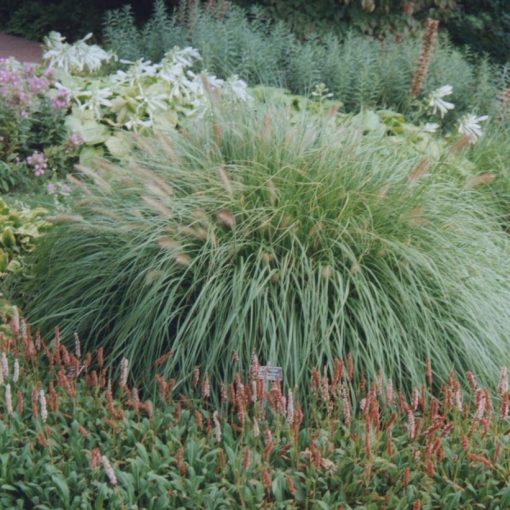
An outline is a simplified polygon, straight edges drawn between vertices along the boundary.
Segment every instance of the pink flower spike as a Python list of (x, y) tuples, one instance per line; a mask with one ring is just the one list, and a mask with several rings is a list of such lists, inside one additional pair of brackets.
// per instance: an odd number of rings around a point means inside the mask
[(500, 373), (498, 388), (500, 395), (502, 395), (508, 392), (509, 385), (508, 382), (508, 370), (506, 366), (505, 366), (501, 368)]

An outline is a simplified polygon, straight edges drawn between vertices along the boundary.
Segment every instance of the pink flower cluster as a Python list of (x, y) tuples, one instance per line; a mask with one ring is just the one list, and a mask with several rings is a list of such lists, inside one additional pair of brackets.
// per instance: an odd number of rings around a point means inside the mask
[(69, 107), (70, 103), (70, 94), (68, 90), (64, 88), (59, 88), (56, 94), (56, 95), (52, 101), (52, 106), (56, 109), (65, 109)]
[(48, 161), (43, 153), (36, 151), (32, 155), (27, 157), (26, 161), (29, 166), (33, 168), (33, 172), (36, 177), (42, 176), (45, 172), (48, 166)]
[[(47, 69), (41, 74), (39, 68), (33, 65), (25, 64), (23, 65), (12, 58), (2, 58), (0, 61), (0, 97), (3, 97), (12, 108), (15, 108), (21, 112), (22, 117), (27, 117), (30, 109), (34, 107), (34, 103), (49, 92), (51, 88), (57, 86), (53, 79), (53, 69)], [(63, 109), (68, 107), (70, 103), (70, 95), (68, 90), (63, 87), (59, 88), (55, 97), (51, 102), (52, 106), (56, 109)]]

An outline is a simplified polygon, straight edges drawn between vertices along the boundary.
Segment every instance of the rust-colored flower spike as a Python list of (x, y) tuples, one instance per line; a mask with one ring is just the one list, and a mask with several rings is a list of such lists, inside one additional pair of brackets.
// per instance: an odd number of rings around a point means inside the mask
[(502, 109), (510, 109), (510, 87), (506, 87), (501, 93), (499, 97), (500, 102)]
[(22, 392), (19, 390), (18, 389), (16, 394), (17, 396), (17, 412), (19, 416), (22, 416), (23, 412), (24, 403), (23, 396)]
[(199, 366), (195, 366), (193, 372), (193, 379), (192, 384), (193, 382), (193, 387), (197, 387), (199, 383), (200, 377), (200, 368)]
[(437, 36), (439, 21), (428, 18), (427, 21), (426, 31), (423, 37), (419, 55), (414, 73), (410, 92), (412, 97), (417, 97), (420, 93), (423, 87), (427, 74), (434, 46)]
[(101, 454), (100, 449), (96, 447), (97, 448), (93, 448), (90, 452), (90, 467), (93, 471), (94, 470), (98, 467), (101, 459)]
[(245, 471), (245, 472), (249, 469), (251, 462), (251, 451), (249, 447), (246, 447), (244, 455), (243, 464), (243, 471)]
[(507, 393), (506, 392), (503, 396), (501, 404), (501, 409), (500, 413), (501, 417), (505, 418), (508, 416), (509, 398), (509, 394)]
[(466, 372), (466, 374), (470, 387), (474, 391), (477, 389), (478, 385), (473, 373), (470, 371)]
[(431, 362), (430, 357), (426, 359), (425, 368), (427, 384), (430, 388), (432, 386), (433, 380)]
[(103, 368), (104, 362), (104, 349), (105, 348), (101, 347), (97, 350), (96, 357), (99, 368)]
[(203, 399), (208, 399), (210, 396), (210, 387), (209, 378), (207, 373), (205, 373), (203, 380), (203, 382), (201, 388), (201, 395)]
[(266, 467), (261, 467), (262, 482), (265, 488), (268, 492), (271, 490), (272, 486), (272, 482), (271, 477), (269, 471)]
[(498, 392), (502, 395), (503, 395), (508, 392), (509, 387), (508, 378), (508, 368), (505, 366), (501, 368), (498, 386)]

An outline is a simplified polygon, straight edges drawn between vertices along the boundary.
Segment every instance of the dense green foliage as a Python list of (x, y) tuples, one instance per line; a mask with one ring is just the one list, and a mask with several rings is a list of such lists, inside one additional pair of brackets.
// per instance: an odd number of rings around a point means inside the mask
[(507, 0), (461, 0), (458, 7), (447, 20), (445, 25), (453, 42), (458, 45), (467, 45), (476, 51), (489, 54), (493, 59), (503, 63), (509, 63), (510, 53), (510, 10)]
[(48, 229), (49, 224), (45, 221), (44, 217), (47, 211), (42, 208), (28, 209), (24, 208), (20, 210), (15, 209), (7, 206), (3, 200), (0, 200), (0, 279), (7, 273), (17, 273), (24, 270), (23, 262), (25, 256), (33, 250), (35, 239)]
[(510, 13), (507, 0), (331, 0), (261, 0), (254, 2), (249, 0), (239, 2), (246, 6), (256, 4), (264, 6), (266, 11), (272, 18), (285, 20), (294, 32), (301, 35), (311, 34), (315, 32), (321, 34), (333, 32), (341, 36), (353, 29), (362, 33), (380, 37), (385, 35), (400, 36), (404, 34), (415, 34), (424, 19), (430, 17), (441, 20), (442, 30), (459, 46), (467, 45), (476, 52), (489, 54), (491, 58), (502, 63), (508, 62), (510, 51)]
[[(132, 386), (127, 359), (110, 387), (100, 351), (93, 356), (64, 348), (58, 334), (48, 346), (38, 337), (33, 338), (26, 324), (19, 326), (14, 318), (12, 325), (17, 335), (10, 341), (2, 337), (0, 444), (0, 504), (5, 508), (71, 508), (98, 509), (145, 508), (149, 509), (178, 508), (265, 508), (290, 509), (321, 508), (442, 508), (506, 508), (510, 503), (508, 480), (510, 449), (508, 434), (508, 379), (504, 368), (501, 372), (498, 393), (489, 393), (468, 374), (472, 387), (464, 392), (458, 380), (451, 375), (434, 398), (425, 385), (406, 400), (390, 382), (381, 378), (356, 386), (351, 382), (358, 369), (348, 360), (337, 360), (333, 372), (312, 370), (305, 383), (311, 394), (308, 411), (304, 415), (296, 396), (276, 382), (265, 391), (261, 381), (254, 378), (258, 367), (255, 359), (247, 378), (237, 374), (221, 395), (212, 395), (206, 378), (197, 367), (193, 374), (194, 390), (177, 396), (173, 381), (157, 376), (159, 392), (154, 401), (140, 400)], [(432, 383), (432, 372), (426, 371), (428, 383)]]
[(111, 355), (110, 361), (129, 355), (139, 382), (151, 376), (154, 360), (170, 349), (174, 352), (164, 369), (179, 368), (183, 377), (198, 363), (214, 377), (233, 371), (229, 354), (236, 351), (245, 365), (255, 349), (264, 361), (282, 365), (289, 381), (300, 382), (311, 364), (332, 363), (333, 358), (349, 351), (369, 374), (380, 368), (400, 381), (416, 381), (421, 360), (430, 355), (439, 374), (471, 368), (485, 378), (507, 357), (510, 288), (505, 273), (509, 241), (476, 190), (460, 188), (439, 162), (433, 163), (402, 140), (368, 129), (361, 116), (335, 124), (309, 115), (291, 116), (282, 109), (260, 111), (244, 109), (194, 123), (160, 143), (143, 142), (143, 149), (117, 167), (106, 166), (87, 193), (35, 251), (36, 274), (25, 291), (28, 313), (38, 326), (48, 328), (60, 323), (66, 336), (78, 330), (89, 348), (103, 345)]
[[(53, 30), (59, 31), (72, 39), (83, 37), (87, 32), (95, 32), (99, 34), (101, 17), (107, 9), (118, 8), (125, 4), (126, 0), (47, 0), (43, 2), (36, 0), (3, 0), (0, 4), (0, 29), (29, 39), (42, 41), (43, 37)], [(135, 7), (140, 12), (139, 6), (134, 2)]]
[(483, 137), (466, 152), (466, 157), (473, 162), (477, 169), (481, 172), (486, 172), (494, 175), (495, 178), (491, 185), (483, 190), (491, 194), (491, 199), (501, 213), (503, 217), (505, 228), (510, 231), (510, 146), (508, 142), (510, 137), (510, 125), (508, 123), (493, 123)]
[[(200, 52), (204, 66), (208, 71), (223, 78), (237, 74), (251, 85), (260, 84), (285, 87), (297, 94), (308, 94), (319, 83), (324, 83), (337, 100), (341, 101), (345, 110), (358, 112), (361, 107), (386, 106), (405, 114), (412, 110), (412, 99), (409, 93), (420, 47), (420, 40), (407, 37), (397, 43), (392, 37), (379, 41), (351, 34), (342, 41), (332, 34), (321, 39), (313, 38), (305, 42), (298, 40), (284, 23), (273, 24), (257, 9), (250, 18), (246, 12), (229, 4), (221, 4), (204, 9), (196, 5), (189, 9), (184, 7), (169, 15), (162, 2), (156, 2), (154, 16), (139, 30), (129, 9), (110, 13), (105, 20), (104, 33), (107, 45), (123, 58), (132, 59), (146, 58), (156, 61), (162, 57), (165, 51), (176, 45), (181, 47), (192, 46)], [(445, 41), (441, 41), (434, 53), (424, 88), (424, 95), (441, 85), (450, 84), (454, 90), (452, 98), (456, 105), (455, 115), (472, 109), (490, 114), (495, 111), (496, 98), (508, 81), (507, 71), (490, 64), (485, 60), (473, 62)]]
[(411, 1), (395, 0), (268, 0), (254, 1), (248, 0), (237, 2), (246, 5), (257, 3), (266, 7), (266, 12), (270, 13), (274, 18), (285, 20), (291, 27), (293, 31), (299, 34), (321, 33), (332, 31), (341, 35), (353, 29), (362, 33), (377, 36), (401, 33), (412, 32), (418, 28), (422, 20), (428, 16), (441, 19), (448, 19), (456, 10), (458, 0), (415, 0)]

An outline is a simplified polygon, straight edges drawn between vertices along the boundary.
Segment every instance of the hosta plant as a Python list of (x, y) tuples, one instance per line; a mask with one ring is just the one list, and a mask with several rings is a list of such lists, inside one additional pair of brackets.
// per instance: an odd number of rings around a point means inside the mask
[(221, 93), (228, 101), (246, 101), (250, 99), (246, 84), (235, 76), (224, 81), (206, 73), (198, 73), (198, 65), (201, 60), (200, 54), (191, 47), (169, 49), (160, 63), (152, 63), (143, 59), (133, 62), (122, 61), (125, 67), (114, 72), (107, 64), (117, 56), (102, 50), (99, 46), (86, 44), (85, 39), (72, 45), (64, 43), (59, 33), (52, 33), (46, 40), (46, 50), (42, 56), (49, 68), (55, 70), (63, 88), (70, 95), (72, 110), (66, 121), (68, 129), (78, 134), (87, 146), (81, 151), (81, 160), (85, 161), (103, 153), (105, 148), (115, 156), (125, 156), (131, 148), (121, 133), (115, 133), (112, 128), (149, 132), (155, 128), (175, 127), (185, 116), (202, 116), (209, 107), (210, 96)]
[(47, 210), (43, 208), (37, 208), (31, 209), (23, 207), (18, 210), (7, 205), (4, 201), (0, 199), (0, 279), (8, 273), (17, 273), (25, 271), (24, 257), (34, 249), (35, 240), (47, 230), (50, 224), (46, 220)]
[[(509, 473), (510, 449), (508, 434), (508, 375), (506, 366), (492, 376), (498, 389), (492, 393), (481, 385), (473, 373), (467, 372), (468, 389), (453, 375), (439, 382), (428, 360), (423, 365), (424, 384), (406, 398), (391, 381), (381, 377), (366, 380), (350, 357), (335, 360), (333, 371), (312, 369), (297, 390), (277, 381), (266, 386), (257, 376), (260, 368), (254, 355), (249, 371), (226, 381), (217, 394), (212, 394), (207, 374), (193, 368), (193, 388), (181, 393), (175, 392), (175, 380), (156, 375), (159, 392), (151, 401), (139, 393), (129, 371), (129, 361), (124, 357), (114, 377), (105, 369), (102, 348), (92, 355), (84, 353), (77, 337), (72, 349), (65, 348), (57, 331), (51, 342), (31, 333), (30, 326), (13, 318), (13, 336), (1, 338), (0, 371), (0, 442), (0, 504), (5, 508), (74, 508), (95, 509), (118, 508), (251, 508), (301, 509), (310, 508), (403, 508), (408, 509), (505, 508), (510, 505)], [(309, 396), (305, 406), (298, 401), (305, 385)], [(434, 383), (441, 391), (429, 391)]]
[(31, 319), (46, 331), (59, 324), (67, 337), (77, 330), (88, 348), (105, 347), (110, 364), (127, 355), (138, 378), (150, 381), (154, 361), (167, 351), (174, 352), (161, 367), (167, 374), (178, 368), (179, 378), (186, 378), (199, 363), (214, 381), (234, 370), (231, 355), (235, 352), (244, 368), (255, 350), (264, 362), (282, 366), (287, 380), (300, 383), (312, 364), (332, 364), (334, 358), (350, 351), (360, 367), (373, 376), (379, 368), (399, 381), (418, 383), (423, 360), (430, 356), (439, 376), (446, 377), (453, 370), (473, 370), (485, 381), (509, 355), (510, 285), (506, 273), (509, 239), (500, 229), (498, 219), (473, 187), (461, 187), (445, 170), (444, 160), (420, 156), (399, 138), (367, 128), (362, 116), (345, 120), (337, 126), (332, 118), (321, 119), (307, 114), (291, 116), (283, 109), (230, 109), (226, 118), (219, 112), (160, 139), (135, 139), (140, 148), (118, 166), (99, 162), (95, 169), (81, 168), (90, 184), (83, 186), (69, 214), (55, 218), (59, 223), (34, 251), (35, 277), (18, 289)]

